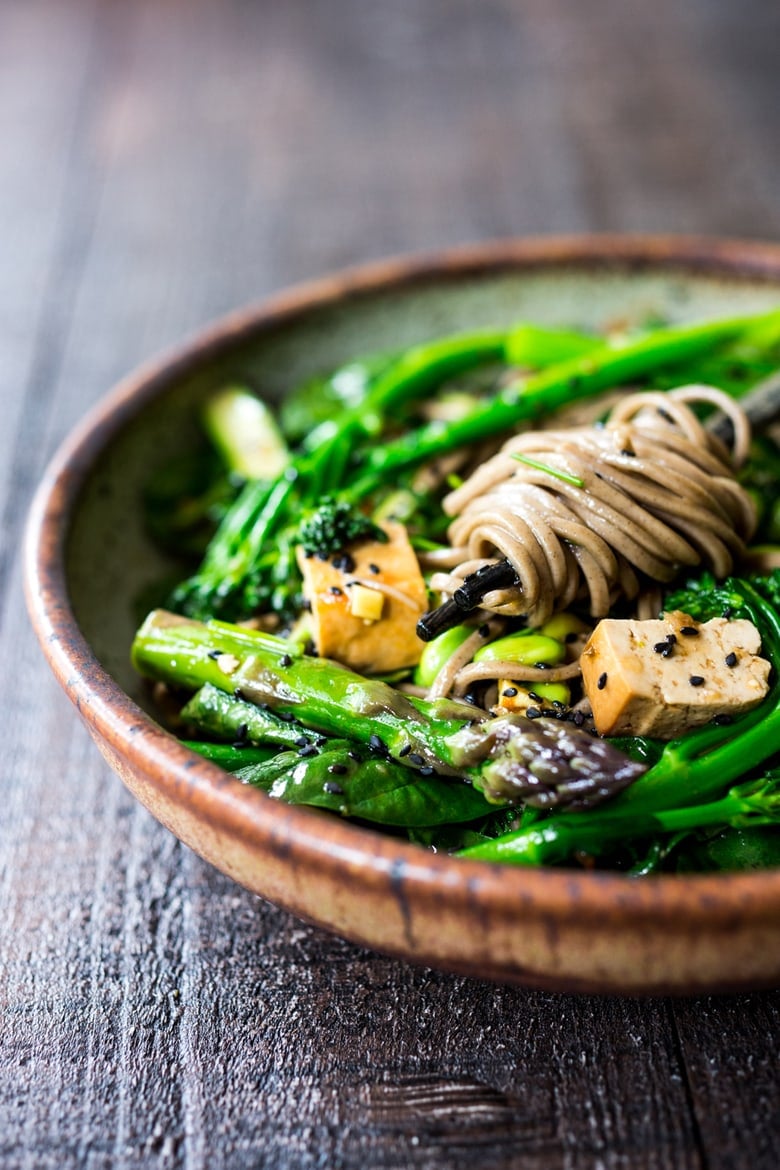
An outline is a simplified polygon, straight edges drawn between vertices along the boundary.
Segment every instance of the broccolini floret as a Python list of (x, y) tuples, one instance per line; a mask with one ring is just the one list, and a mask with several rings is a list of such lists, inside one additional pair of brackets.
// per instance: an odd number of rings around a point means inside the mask
[(330, 497), (324, 497), (318, 507), (302, 521), (298, 534), (299, 542), (307, 556), (316, 556), (326, 560), (352, 545), (367, 540), (387, 542), (387, 533), (350, 503)]

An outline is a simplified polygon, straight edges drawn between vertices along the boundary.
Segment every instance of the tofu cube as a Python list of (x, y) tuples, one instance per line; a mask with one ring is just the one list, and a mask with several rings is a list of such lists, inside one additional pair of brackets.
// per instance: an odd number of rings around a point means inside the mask
[(671, 739), (720, 715), (739, 716), (756, 706), (768, 693), (769, 662), (760, 657), (760, 635), (751, 621), (717, 618), (700, 624), (678, 610), (651, 621), (605, 619), (598, 623), (583, 651), (581, 659), (584, 690), (591, 704), (595, 726), (599, 734), (611, 736), (627, 735)]
[(416, 625), (428, 606), (427, 591), (417, 559), (403, 524), (388, 521), (381, 524), (388, 537), (387, 544), (368, 540), (348, 549), (353, 564), (348, 570), (342, 567), (342, 556), (326, 561), (306, 556), (299, 547), (297, 555), (303, 578), (304, 595), (311, 604), (312, 635), (319, 656), (332, 658), (361, 673), (387, 673), (416, 665), (424, 645), (416, 633)]

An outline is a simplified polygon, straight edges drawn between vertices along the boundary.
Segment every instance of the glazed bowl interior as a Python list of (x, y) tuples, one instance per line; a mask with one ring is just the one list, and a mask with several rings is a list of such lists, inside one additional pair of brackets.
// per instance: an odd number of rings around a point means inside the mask
[[(291, 387), (354, 356), (399, 348), (441, 334), (528, 320), (544, 324), (594, 327), (662, 318), (678, 322), (765, 309), (780, 302), (780, 249), (695, 242), (585, 240), (492, 246), (438, 259), (385, 265), (317, 283), (221, 323), (172, 356), (125, 382), (100, 406), (58, 454), (39, 494), (30, 528), (28, 594), (39, 637), (59, 634), (58, 648), (47, 652), (59, 677), (77, 675), (76, 696), (86, 700), (88, 726), (107, 758), (141, 799), (182, 838), (235, 879), (311, 920), (378, 948), (451, 969), (551, 987), (616, 991), (692, 990), (772, 984), (780, 973), (776, 921), (780, 914), (780, 875), (768, 874), (636, 882), (608, 875), (511, 871), (438, 857), (307, 810), (282, 808), (193, 757), (158, 730), (148, 692), (129, 667), (128, 650), (139, 619), (182, 569), (153, 545), (143, 525), (142, 497), (151, 473), (196, 443), (198, 404), (225, 382), (242, 381), (273, 402)], [(674, 915), (689, 915), (689, 936), (701, 940), (699, 952), (682, 959), (662, 941)], [(337, 888), (346, 881), (361, 883), (365, 899), (375, 898), (374, 917), (349, 909), (349, 892)], [(129, 737), (134, 702), (150, 714), (133, 716), (145, 735)], [(441, 937), (426, 940), (426, 919), (439, 922)], [(400, 857), (404, 906), (392, 870)], [(449, 943), (442, 906), (454, 912)], [(327, 893), (322, 866), (332, 875), (333, 895)], [(281, 833), (287, 853), (274, 847)]]

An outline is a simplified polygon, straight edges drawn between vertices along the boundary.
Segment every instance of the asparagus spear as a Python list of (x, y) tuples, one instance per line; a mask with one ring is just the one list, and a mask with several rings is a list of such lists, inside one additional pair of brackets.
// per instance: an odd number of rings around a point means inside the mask
[(403, 695), (385, 683), (358, 675), (328, 660), (309, 657), (282, 639), (215, 621), (204, 625), (163, 611), (153, 611), (137, 633), (132, 650), (133, 663), (141, 674), (182, 687), (198, 688), (207, 683), (259, 705), (269, 706), (278, 717), (295, 719), (301, 726), (368, 745), (379, 757), (391, 757), (424, 777), (434, 772), (467, 778), (494, 804), (515, 804), (522, 801), (542, 807), (590, 807), (623, 789), (645, 771), (644, 765), (630, 760), (604, 740), (595, 739), (565, 721), (508, 716), (491, 719), (464, 703), (447, 700), (428, 702)]
[[(369, 749), (356, 749), (354, 742), (303, 731), (297, 721), (288, 722), (273, 713), (206, 683), (183, 708), (182, 717), (200, 731), (231, 741), (233, 745), (189, 743), (190, 747), (227, 767), (243, 781), (289, 803), (315, 806), (376, 823), (408, 828), (470, 821), (486, 815), (492, 808), (472, 785), (434, 775), (424, 776), (396, 762), (376, 755)], [(280, 745), (293, 750), (279, 751)]]

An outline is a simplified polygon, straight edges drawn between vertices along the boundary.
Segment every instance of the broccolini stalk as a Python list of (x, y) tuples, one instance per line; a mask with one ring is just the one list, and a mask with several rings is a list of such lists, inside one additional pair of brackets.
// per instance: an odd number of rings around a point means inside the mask
[(208, 400), (202, 410), (203, 425), (212, 442), (220, 454), (227, 469), (246, 479), (276, 479), (289, 464), (290, 454), (272, 412), (265, 403), (244, 386), (225, 386)]
[(214, 535), (198, 572), (175, 591), (172, 602), (177, 610), (198, 618), (226, 612), (250, 612), (258, 599), (269, 600), (275, 583), (260, 560), (265, 550), (276, 543), (284, 553), (295, 540), (301, 512), (318, 504), (322, 496), (341, 487), (347, 463), (357, 443), (380, 434), (386, 417), (454, 375), (503, 356), (505, 332), (486, 331), (442, 339), (409, 348), (386, 366), (383, 362), (361, 401), (313, 429), (303, 447), (276, 481), (250, 480)]
[(642, 774), (644, 766), (628, 759), (604, 740), (595, 739), (570, 724), (551, 719), (531, 720), (518, 716), (479, 720), (468, 704), (446, 700), (430, 702), (408, 698), (383, 682), (358, 675), (329, 660), (308, 657), (282, 639), (216, 621), (204, 625), (161, 611), (152, 612), (134, 638), (132, 661), (141, 674), (182, 687), (198, 688), (206, 683), (260, 705), (268, 705), (277, 716), (294, 719), (307, 728), (368, 745), (378, 755), (392, 757), (424, 776), (436, 772), (468, 778), (491, 802), (514, 804), (524, 801), (544, 807), (560, 806), (589, 807), (615, 794)]
[(777, 773), (769, 773), (765, 778), (732, 788), (720, 799), (703, 804), (636, 814), (628, 809), (619, 810), (614, 804), (602, 813), (599, 818), (561, 815), (528, 828), (485, 841), (458, 852), (457, 856), (478, 860), (536, 866), (558, 863), (579, 852), (596, 856), (629, 840), (669, 833), (683, 833), (718, 826), (741, 828), (752, 826), (780, 825), (780, 778)]
[(544, 327), (527, 323), (522, 323), (510, 329), (505, 348), (505, 360), (509, 365), (535, 370), (541, 370), (555, 364), (579, 357), (602, 348), (604, 344), (604, 337), (564, 329)]
[(354, 499), (373, 491), (378, 483), (402, 468), (495, 435), (573, 402), (706, 353), (756, 327), (780, 321), (780, 309), (768, 313), (698, 324), (659, 329), (639, 338), (609, 342), (596, 349), (549, 367), (506, 388), (501, 394), (476, 408), (463, 418), (450, 424), (432, 423), (371, 451), (365, 460), (364, 473), (349, 494)]

